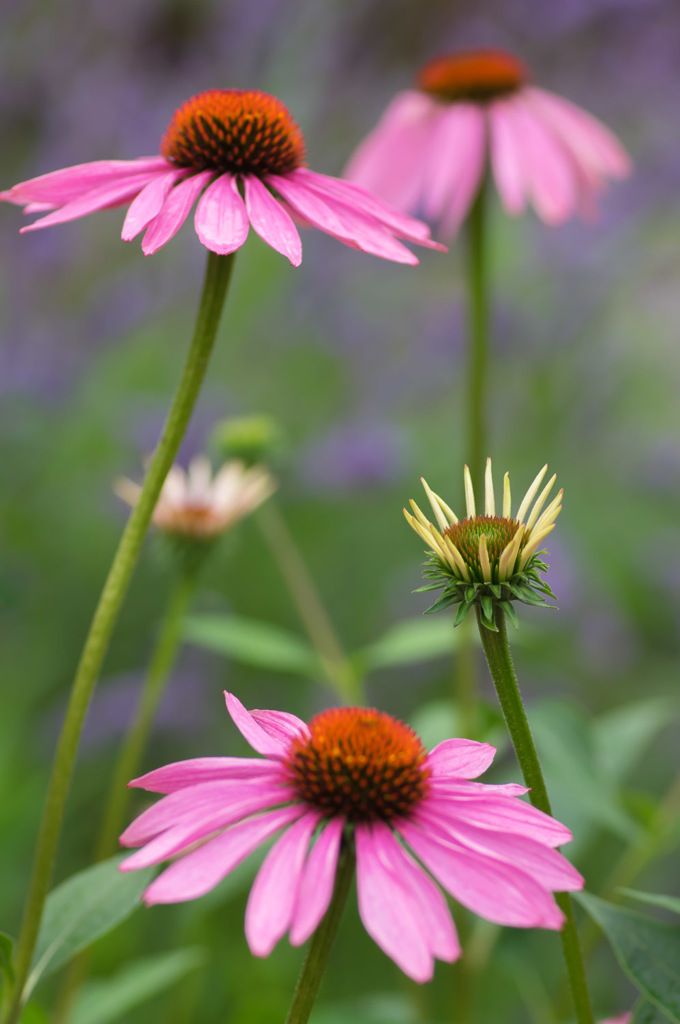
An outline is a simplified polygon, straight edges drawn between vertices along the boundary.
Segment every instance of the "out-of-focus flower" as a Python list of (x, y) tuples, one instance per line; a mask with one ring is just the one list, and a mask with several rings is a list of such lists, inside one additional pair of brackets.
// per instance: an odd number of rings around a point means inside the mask
[(518, 59), (502, 51), (488, 50), (445, 55), (425, 64), (416, 79), (416, 88), (400, 92), (392, 101), (377, 126), (358, 147), (345, 174), (402, 210), (422, 209), (427, 218), (440, 222), (443, 235), (453, 234), (468, 213), (490, 165), (505, 211), (517, 216), (530, 201), (541, 219), (550, 224), (560, 224), (576, 212), (589, 217), (595, 211), (595, 200), (610, 178), (624, 178), (630, 171), (630, 159), (614, 135), (593, 116), (563, 98), (529, 83), (528, 70)]
[(142, 250), (147, 255), (155, 253), (178, 232), (198, 198), (194, 224), (200, 242), (213, 252), (228, 255), (243, 246), (251, 225), (265, 242), (298, 266), (302, 257), (300, 238), (291, 214), (305, 226), (315, 226), (351, 247), (400, 263), (418, 264), (417, 258), (397, 239), (401, 238), (431, 248), (445, 248), (431, 240), (428, 226), (392, 209), (358, 185), (306, 169), (304, 138), (284, 105), (274, 97), (260, 91), (210, 90), (188, 100), (175, 113), (161, 143), (161, 155), (126, 161), (110, 160), (76, 165), (23, 182), (0, 194), (0, 199), (23, 206), (26, 213), (51, 212), (21, 230), (30, 231), (73, 220), (96, 211), (129, 203), (121, 237), (128, 242), (144, 231)]
[[(212, 541), (254, 510), (272, 494), (275, 487), (273, 477), (261, 466), (247, 467), (240, 461), (226, 462), (212, 478), (210, 463), (206, 457), (198, 456), (191, 460), (187, 471), (176, 465), (171, 468), (164, 483), (153, 514), (153, 523), (160, 531), (181, 539), (203, 543)], [(127, 478), (120, 478), (115, 482), (114, 489), (117, 495), (133, 507), (136, 503), (142, 488)]]
[(288, 930), (292, 945), (302, 944), (319, 925), (331, 901), (342, 842), (355, 845), (359, 912), (367, 932), (407, 975), (422, 983), (432, 976), (435, 958), (451, 962), (461, 954), (454, 924), (436, 879), (453, 897), (481, 916), (503, 925), (560, 929), (564, 920), (552, 893), (582, 888), (583, 878), (555, 848), (571, 838), (568, 828), (517, 798), (527, 790), (519, 785), (486, 785), (471, 781), (487, 769), (496, 751), (491, 745), (462, 739), (445, 740), (428, 754), (413, 730), (383, 712), (351, 706), (322, 712), (307, 725), (289, 712), (247, 711), (233, 695), (226, 693), (227, 707), (240, 732), (263, 758), (210, 757), (169, 764), (130, 783), (167, 796), (140, 815), (120, 837), (125, 846), (143, 846), (120, 866), (127, 871), (178, 857), (145, 891), (146, 904), (182, 902), (207, 893), (253, 851), (273, 835), (284, 830), (267, 855), (250, 891), (245, 920), (246, 938), (254, 955), (266, 956)]
[(601, 1022), (601, 1024), (629, 1024), (632, 1019), (632, 1012), (627, 1012), (622, 1014), (615, 1017), (609, 1018)]
[(267, 415), (252, 415), (248, 416), (225, 418), (216, 424), (211, 435), (211, 444), (225, 459), (238, 459), (249, 465), (266, 463), (282, 449), (284, 444), (281, 427), (275, 419)]
[(543, 507), (557, 477), (552, 477), (537, 497), (537, 493), (547, 470), (547, 465), (539, 472), (521, 502), (516, 515), (512, 517), (509, 475), (505, 473), (501, 517), (496, 514), (491, 460), (487, 459), (485, 478), (485, 502), (483, 515), (477, 514), (473, 488), (468, 466), (464, 470), (464, 479), (467, 516), (460, 520), (441, 497), (432, 491), (425, 479), (421, 479), (439, 528), (430, 522), (414, 501), (410, 502), (414, 515), (403, 509), (406, 520), (431, 549), (431, 556), (423, 574), (432, 581), (420, 590), (424, 591), (445, 588), (443, 593), (427, 612), (438, 611), (456, 604), (460, 605), (455, 621), (457, 626), (474, 606), (479, 606), (484, 625), (495, 630), (495, 607), (501, 607), (516, 625), (516, 614), (511, 602), (518, 600), (528, 604), (546, 605), (546, 595), (554, 598), (551, 589), (539, 576), (549, 568), (537, 555), (538, 548), (553, 528), (561, 507), (562, 489), (544, 510)]

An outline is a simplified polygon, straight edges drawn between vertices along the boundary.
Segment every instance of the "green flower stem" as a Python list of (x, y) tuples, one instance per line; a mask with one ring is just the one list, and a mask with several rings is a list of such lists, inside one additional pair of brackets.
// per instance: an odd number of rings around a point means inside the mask
[(257, 516), (260, 526), (299, 613), (300, 618), (317, 653), (327, 679), (342, 701), (351, 705), (364, 703), (362, 682), (341, 646), (312, 577), (300, 551), (285, 521), (272, 498), (258, 510)]
[(353, 845), (344, 843), (339, 858), (333, 895), (328, 911), (311, 939), (305, 959), (303, 963), (285, 1024), (307, 1024), (316, 999), (325, 969), (344, 909), (354, 872), (355, 860)]
[[(552, 811), (540, 764), (516, 679), (508, 643), (504, 612), (496, 608), (496, 632), (482, 625), (481, 615), (478, 609), (478, 624), (482, 643), (504, 717), (526, 784), (530, 788), (529, 796), (531, 804), (552, 817)], [(574, 917), (572, 902), (569, 893), (558, 893), (555, 899), (567, 919), (560, 933), (569, 982), (578, 1024), (595, 1024), (588, 991), (584, 964)]]
[(469, 351), (468, 355), (467, 412), (466, 456), (470, 469), (475, 495), (482, 495), (487, 445), (486, 412), (488, 405), (486, 400), (488, 356), (489, 316), (490, 305), (489, 298), (487, 231), (487, 209), (488, 187), (485, 179), (481, 185), (467, 219), (468, 321)]
[(210, 358), (232, 270), (234, 255), (219, 256), (209, 251), (202, 295), (193, 336), (181, 378), (159, 441), (148, 469), (139, 499), (128, 520), (101, 594), (79, 662), (54, 760), (16, 956), (13, 999), (3, 1017), (4, 1024), (16, 1024), (21, 1011), (22, 993), (28, 974), (51, 878), (66, 801), (84, 719), (127, 588), (129, 584), (164, 480), (175, 458), (193, 410)]

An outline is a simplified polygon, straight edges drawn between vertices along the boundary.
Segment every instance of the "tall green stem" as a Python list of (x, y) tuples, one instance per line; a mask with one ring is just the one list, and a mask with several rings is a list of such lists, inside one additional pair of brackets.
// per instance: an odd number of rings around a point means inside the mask
[(15, 1024), (21, 1012), (22, 992), (29, 970), (52, 873), (68, 791), (76, 757), (83, 722), (127, 588), (129, 584), (164, 480), (176, 456), (199, 392), (212, 350), (232, 270), (234, 255), (219, 256), (209, 251), (202, 295), (193, 336), (181, 378), (157, 447), (148, 469), (139, 499), (128, 520), (101, 594), (79, 662), (55, 755), (36, 851), (32, 876), (17, 948), (13, 997), (3, 1017), (4, 1024)]
[(327, 913), (312, 938), (298, 980), (285, 1024), (307, 1024), (316, 998), (345, 905), (354, 871), (355, 859), (353, 846), (344, 844), (339, 859), (333, 896)]
[(342, 701), (351, 704), (364, 703), (362, 682), (342, 648), (312, 577), (301, 553), (283, 517), (271, 498), (258, 512), (258, 521), (296, 606), (301, 620), (316, 651), (328, 681)]
[[(529, 797), (532, 804), (545, 813), (553, 816), (540, 763), (524, 708), (512, 662), (507, 636), (504, 612), (497, 608), (496, 617), (497, 632), (483, 626), (478, 610), (478, 624), (484, 650), (505, 720), (526, 784), (530, 790)], [(588, 991), (584, 964), (574, 917), (572, 901), (568, 893), (556, 894), (556, 901), (565, 915), (566, 920), (560, 934), (567, 971), (578, 1024), (593, 1024), (594, 1020)]]
[(466, 459), (469, 465), (475, 493), (479, 495), (482, 491), (484, 467), (487, 454), (487, 428), (486, 424), (489, 317), (488, 247), (487, 242), (487, 184), (483, 180), (467, 219), (468, 319), (469, 349), (468, 353), (467, 406)]

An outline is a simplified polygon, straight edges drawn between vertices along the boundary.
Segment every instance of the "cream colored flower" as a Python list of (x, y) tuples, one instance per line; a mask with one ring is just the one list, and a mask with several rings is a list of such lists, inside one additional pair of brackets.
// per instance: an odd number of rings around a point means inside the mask
[[(171, 468), (166, 478), (153, 514), (153, 524), (163, 532), (194, 541), (210, 541), (230, 529), (233, 525), (253, 511), (272, 494), (275, 487), (273, 479), (265, 468), (257, 466), (248, 468), (241, 461), (231, 461), (224, 464), (213, 477), (209, 460), (204, 456), (198, 456), (191, 460), (187, 471), (176, 465)], [(142, 488), (127, 478), (119, 478), (114, 485), (115, 493), (130, 505), (135, 506)]]
[(455, 604), (462, 604), (455, 622), (461, 622), (474, 603), (481, 606), (484, 624), (494, 629), (494, 604), (500, 604), (514, 622), (516, 616), (509, 603), (515, 599), (532, 604), (546, 604), (545, 595), (554, 596), (538, 574), (548, 568), (537, 556), (539, 547), (554, 527), (556, 518), (561, 509), (562, 490), (546, 505), (556, 479), (554, 475), (538, 493), (547, 470), (545, 465), (530, 486), (513, 518), (509, 474), (504, 477), (501, 515), (497, 515), (491, 462), (488, 458), (486, 467), (484, 509), (483, 514), (477, 514), (475, 497), (468, 467), (464, 470), (466, 517), (460, 520), (442, 498), (431, 490), (426, 481), (422, 482), (437, 524), (430, 522), (415, 502), (411, 500), (412, 514), (404, 509), (406, 520), (430, 548), (432, 555), (424, 574), (434, 582), (422, 589), (446, 588), (430, 612)]

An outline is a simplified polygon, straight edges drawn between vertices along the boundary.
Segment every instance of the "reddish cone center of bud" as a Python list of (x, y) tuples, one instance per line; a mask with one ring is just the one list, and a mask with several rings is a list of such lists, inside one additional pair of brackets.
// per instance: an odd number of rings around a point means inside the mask
[(390, 820), (407, 814), (428, 794), (430, 770), (425, 765), (427, 753), (417, 735), (407, 726), (387, 714), (373, 709), (340, 708), (322, 712), (309, 723), (310, 738), (297, 738), (293, 742), (288, 760), (290, 777), (301, 799), (329, 814), (342, 814), (352, 821)]
[(274, 97), (259, 91), (225, 90), (210, 90), (188, 100), (175, 113), (162, 140), (161, 154), (176, 165), (201, 170), (258, 175), (285, 174), (305, 165), (305, 148), (303, 136), (284, 105)]
[(420, 90), (446, 101), (464, 101), (483, 102), (515, 92), (528, 80), (528, 70), (518, 59), (502, 51), (489, 50), (453, 54), (435, 58), (423, 67), (417, 76), (416, 85)]
[[(517, 520), (485, 515), (464, 519), (451, 525), (444, 531), (444, 535), (449, 537), (460, 553), (466, 564), (478, 578), (482, 579), (482, 568), (479, 557), (479, 545), (482, 535), (486, 537), (488, 555), (491, 568), (497, 568), (501, 556), (516, 534), (520, 524)], [(520, 543), (520, 550), (527, 542), (526, 532)]]
[(220, 532), (224, 527), (221, 519), (216, 515), (213, 507), (209, 504), (197, 503), (189, 503), (181, 505), (159, 504), (154, 512), (154, 521), (159, 529), (191, 538), (205, 538)]

